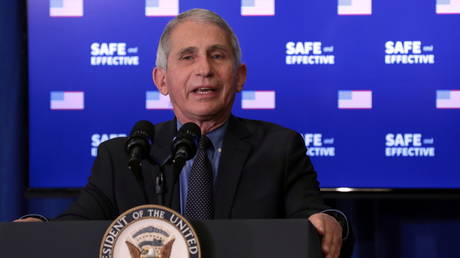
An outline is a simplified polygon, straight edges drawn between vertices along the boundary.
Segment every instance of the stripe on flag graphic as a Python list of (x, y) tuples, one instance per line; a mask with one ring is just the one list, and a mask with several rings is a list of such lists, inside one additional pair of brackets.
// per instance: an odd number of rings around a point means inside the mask
[(50, 2), (49, 13), (50, 17), (82, 17), (83, 15), (83, 0), (49, 0)]
[(241, 15), (244, 16), (271, 16), (275, 15), (275, 0), (241, 0)]
[(436, 0), (436, 13), (439, 14), (460, 14), (460, 0)]
[(460, 107), (460, 90), (437, 90), (436, 95), (436, 108), (441, 109), (459, 109)]
[(84, 92), (80, 91), (51, 91), (50, 94), (50, 109), (53, 110), (83, 110), (84, 108)]
[(341, 15), (371, 15), (372, 13), (372, 0), (338, 0), (338, 14)]
[(242, 94), (242, 106), (241, 104), (242, 109), (275, 109), (275, 91), (243, 91)]
[(175, 16), (179, 14), (179, 0), (145, 0), (145, 15), (150, 17), (161, 16)]
[(146, 109), (149, 110), (168, 109), (172, 109), (172, 104), (171, 104), (169, 96), (165, 96), (163, 95), (158, 91), (147, 91), (146, 94)]
[(372, 91), (366, 90), (344, 90), (342, 91), (338, 91), (338, 108), (341, 109), (372, 109)]

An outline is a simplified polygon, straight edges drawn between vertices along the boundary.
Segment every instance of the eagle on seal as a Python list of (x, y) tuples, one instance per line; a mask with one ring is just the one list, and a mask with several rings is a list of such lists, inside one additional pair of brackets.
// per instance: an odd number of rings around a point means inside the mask
[(175, 240), (176, 239), (171, 239), (165, 244), (161, 247), (160, 248), (156, 248), (152, 246), (146, 245), (139, 247), (128, 241), (124, 241), (128, 247), (131, 257), (132, 258), (170, 258), (171, 253), (173, 244)]

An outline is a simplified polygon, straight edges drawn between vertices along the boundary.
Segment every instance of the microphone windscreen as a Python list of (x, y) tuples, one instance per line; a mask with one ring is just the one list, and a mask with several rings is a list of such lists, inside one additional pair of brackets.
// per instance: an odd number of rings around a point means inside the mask
[(202, 137), (201, 136), (201, 131), (199, 127), (195, 123), (191, 122), (187, 123), (185, 123), (179, 130), (178, 135), (183, 136), (187, 135), (190, 136), (198, 138)]
[(155, 132), (155, 128), (153, 124), (151, 122), (144, 120), (140, 120), (142, 121), (138, 121), (132, 129), (130, 135), (131, 136), (140, 136), (147, 137), (149, 141), (153, 141), (152, 140), (154, 137)]

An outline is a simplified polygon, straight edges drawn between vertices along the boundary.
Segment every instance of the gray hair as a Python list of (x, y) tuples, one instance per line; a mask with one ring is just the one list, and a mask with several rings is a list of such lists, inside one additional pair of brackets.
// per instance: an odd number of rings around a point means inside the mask
[(170, 36), (174, 28), (179, 24), (186, 21), (194, 21), (213, 24), (223, 29), (227, 34), (229, 36), (233, 54), (235, 59), (235, 68), (241, 63), (241, 50), (238, 39), (231, 28), (224, 19), (217, 14), (209, 10), (203, 9), (192, 9), (187, 11), (180, 14), (173, 19), (169, 21), (164, 30), (161, 36), (158, 47), (157, 51), (156, 60), (156, 66), (167, 70), (167, 61), (170, 50), (169, 42), (170, 40)]

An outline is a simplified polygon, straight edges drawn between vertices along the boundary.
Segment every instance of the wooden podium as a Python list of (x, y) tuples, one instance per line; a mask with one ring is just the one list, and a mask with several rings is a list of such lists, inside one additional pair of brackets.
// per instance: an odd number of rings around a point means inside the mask
[[(322, 257), (319, 235), (310, 223), (306, 220), (227, 220), (191, 221), (198, 235), (204, 258), (318, 258)], [(38, 257), (55, 258), (81, 258), (98, 257), (100, 242), (105, 231), (111, 223), (110, 221), (73, 221), (71, 222), (22, 223), (0, 223), (0, 257), (7, 258)]]

